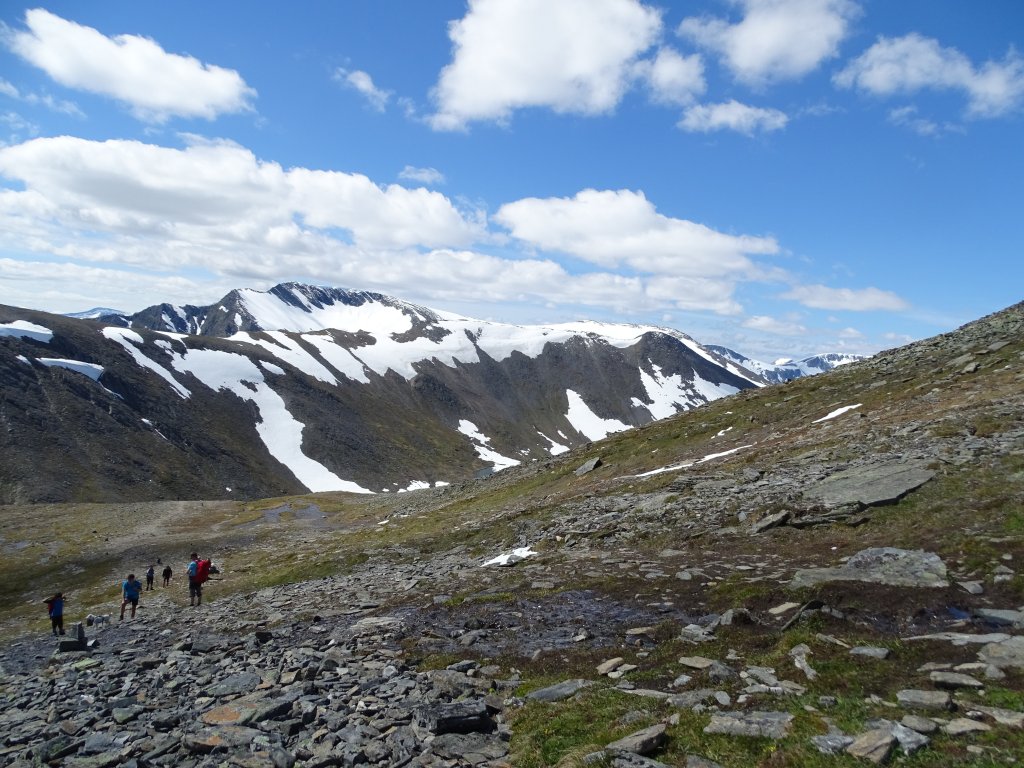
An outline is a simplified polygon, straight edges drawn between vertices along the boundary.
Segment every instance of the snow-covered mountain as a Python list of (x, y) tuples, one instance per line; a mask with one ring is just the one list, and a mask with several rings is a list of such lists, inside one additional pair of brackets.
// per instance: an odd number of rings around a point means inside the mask
[(866, 359), (862, 356), (838, 353), (824, 353), (799, 360), (783, 359), (770, 363), (757, 361), (728, 348), (716, 345), (705, 345), (706, 349), (735, 364), (757, 374), (770, 383), (782, 383), (793, 379), (825, 372), (839, 366)]
[(125, 317), (125, 314), (119, 310), (109, 308), (97, 307), (81, 312), (69, 313), (65, 316), (80, 319), (100, 319), (106, 317)]
[(0, 386), (17, 397), (19, 408), (9, 410), (7, 435), (1, 434), (0, 498), (64, 499), (257, 497), (310, 490), (393, 491), (461, 480), (482, 469), (541, 459), (764, 382), (759, 376), (677, 331), (651, 326), (583, 322), (546, 326), (518, 326), (470, 319), (377, 294), (286, 283), (266, 293), (237, 289), (210, 307), (158, 305), (131, 316), (111, 315), (92, 321), (0, 307)]

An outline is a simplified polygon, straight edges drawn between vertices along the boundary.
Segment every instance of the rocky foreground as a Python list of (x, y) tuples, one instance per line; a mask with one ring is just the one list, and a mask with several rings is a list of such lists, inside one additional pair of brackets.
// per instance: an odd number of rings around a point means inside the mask
[[(513, 715), (524, 706), (558, 707), (560, 702), (609, 689), (634, 697), (657, 721), (580, 758), (591, 765), (654, 766), (680, 718), (702, 716), (703, 732), (742, 740), (791, 738), (797, 716), (816, 723), (808, 742), (822, 755), (853, 755), (875, 764), (928, 748), (934, 738), (957, 742), (966, 754), (1013, 761), (1014, 749), (976, 745), (977, 736), (999, 731), (1010, 737), (1024, 728), (1024, 712), (983, 704), (984, 689), (1024, 670), (1024, 609), (976, 607), (969, 616), (936, 616), (905, 628), (903, 642), (926, 647), (933, 660), (906, 671), (906, 658), (921, 656), (859, 641), (858, 618), (820, 600), (699, 615), (688, 614), (670, 601), (624, 601), (590, 591), (553, 591), (565, 564), (556, 558), (505, 559), (506, 566), (483, 568), (456, 550), (425, 564), (366, 563), (350, 576), (266, 589), (234, 599), (216, 599), (217, 582), (210, 584), (208, 604), (195, 608), (177, 606), (168, 591), (146, 592), (137, 619), (85, 628), (86, 642), (37, 638), (11, 644), (0, 656), (6, 707), (0, 715), (0, 765), (131, 766), (509, 766)], [(969, 581), (931, 553), (885, 548), (867, 550), (833, 568), (801, 569), (785, 575), (797, 581), (861, 583), (863, 589), (892, 589), (931, 605), (930, 593), (948, 588), (980, 601), (986, 587), (1009, 579), (1014, 571), (1003, 563)], [(829, 716), (838, 699), (817, 685), (816, 658), (843, 655), (883, 676), (909, 673), (916, 684), (867, 699), (889, 713), (868, 721), (860, 732), (842, 732)], [(680, 585), (713, 578), (709, 568), (681, 568), (680, 552), (667, 550), (656, 561), (578, 553), (575, 566), (608, 575), (625, 571), (654, 579), (667, 575)], [(791, 647), (785, 666), (765, 667), (720, 644), (715, 635), (781, 634), (809, 622), (826, 629)], [(546, 656), (556, 678), (560, 653), (587, 650), (598, 660), (583, 677), (577, 672), (540, 687), (525, 685), (515, 659), (527, 666)], [(668, 664), (674, 676), (637, 681), (663, 646), (684, 650)], [(482, 573), (482, 591), (459, 603), (437, 590), (463, 583), (473, 572)], [(715, 565), (744, 575), (758, 567), (737, 559)], [(719, 764), (696, 752), (675, 765), (712, 766)], [(443, 665), (422, 665), (425, 658), (456, 660)], [(505, 598), (510, 586), (522, 590), (523, 598)]]

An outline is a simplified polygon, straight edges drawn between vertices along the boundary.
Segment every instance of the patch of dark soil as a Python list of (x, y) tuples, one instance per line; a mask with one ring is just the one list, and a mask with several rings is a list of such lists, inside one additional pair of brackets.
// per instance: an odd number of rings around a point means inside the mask
[(629, 604), (591, 590), (577, 590), (530, 598), (521, 598), (506, 594), (473, 596), (457, 605), (442, 605), (413, 610), (403, 617), (408, 625), (408, 637), (418, 638), (420, 650), (437, 653), (467, 652), (475, 656), (513, 656), (528, 657), (538, 652), (569, 648), (598, 648), (621, 644), (625, 639), (627, 630), (671, 621), (683, 625), (696, 622), (701, 618), (672, 607)]
[[(954, 631), (983, 633), (993, 631), (992, 627), (973, 617), (973, 608), (989, 604), (981, 596), (972, 596), (957, 587), (939, 589), (898, 587), (858, 582), (834, 582), (816, 587), (810, 599), (842, 613), (846, 624), (869, 630), (888, 637), (905, 637), (944, 631)], [(770, 607), (765, 600), (758, 600), (754, 610), (765, 610)]]

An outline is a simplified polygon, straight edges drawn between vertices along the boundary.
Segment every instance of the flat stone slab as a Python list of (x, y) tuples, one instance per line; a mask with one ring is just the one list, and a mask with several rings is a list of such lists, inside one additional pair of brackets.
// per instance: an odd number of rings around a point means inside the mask
[(897, 462), (853, 468), (834, 473), (823, 480), (804, 491), (804, 497), (831, 507), (839, 507), (855, 504), (870, 506), (894, 503), (908, 493), (918, 488), (933, 478), (936, 473), (923, 462)]
[(946, 566), (938, 555), (920, 550), (906, 550), (888, 547), (877, 547), (860, 551), (840, 567), (804, 569), (796, 571), (791, 583), (792, 587), (803, 587), (836, 581), (855, 581), (896, 586), (919, 587), (948, 587)]
[(986, 706), (972, 702), (961, 702), (961, 708), (969, 710), (975, 710), (991, 718), (998, 724), (1007, 726), (1019, 729), (1024, 728), (1024, 712)]
[(972, 676), (956, 672), (942, 671), (932, 671), (930, 674), (930, 680), (936, 687), (946, 689), (956, 689), (960, 688), (973, 689), (980, 689), (984, 687), (983, 683)]
[(971, 644), (985, 645), (1004, 642), (1010, 639), (1011, 635), (1004, 633), (994, 633), (978, 634), (951, 632), (941, 632), (932, 634), (912, 636), (903, 639), (910, 641), (917, 640), (932, 640), (949, 642), (955, 646), (963, 646)]
[(588, 687), (593, 685), (593, 682), (585, 679), (573, 679), (527, 693), (526, 698), (528, 699), (546, 702), (555, 702), (564, 700), (570, 698), (580, 691)]
[(659, 723), (632, 734), (606, 745), (605, 749), (612, 752), (616, 751), (627, 752), (646, 756), (656, 753), (667, 741), (666, 726)]
[(229, 676), (223, 680), (210, 685), (205, 692), (207, 696), (220, 697), (252, 692), (262, 679), (257, 673), (244, 672)]
[(867, 760), (877, 765), (887, 760), (895, 747), (897, 739), (892, 733), (890, 729), (882, 728), (868, 731), (858, 735), (850, 745), (846, 747), (846, 752), (852, 756)]
[(1001, 642), (993, 642), (982, 647), (978, 654), (980, 661), (992, 665), (1001, 669), (1008, 668), (1024, 669), (1024, 636), (1013, 636)]
[(216, 750), (233, 749), (249, 746), (254, 740), (265, 737), (264, 733), (258, 730), (240, 726), (224, 726), (222, 727), (204, 728), (195, 733), (186, 735), (183, 740), (183, 744), (187, 750), (194, 753), (207, 754)]
[(481, 699), (473, 701), (460, 701), (421, 707), (415, 714), (417, 724), (431, 733), (439, 735), (453, 733), (457, 734), (488, 733), (495, 730), (495, 723), (489, 716), (486, 705)]
[(765, 711), (750, 711), (713, 714), (710, 723), (705, 727), (703, 732), (707, 734), (720, 734), (736, 736), (763, 737), (775, 739), (783, 739), (788, 733), (793, 716), (787, 712)]
[(820, 753), (830, 755), (836, 755), (842, 753), (855, 741), (854, 737), (848, 735), (837, 729), (832, 727), (827, 734), (815, 736), (810, 739), (811, 743)]
[(705, 657), (697, 656), (691, 656), (689, 657), (682, 657), (677, 661), (684, 666), (694, 669), (706, 669), (710, 667), (714, 664), (714, 660)]
[(615, 657), (604, 662), (597, 666), (596, 670), (599, 675), (606, 675), (623, 665), (625, 662), (624, 658), (620, 657)]
[(915, 715), (909, 714), (904, 716), (900, 722), (905, 727), (925, 735), (933, 733), (938, 729), (938, 724), (932, 719)]
[(906, 708), (932, 710), (947, 710), (951, 708), (952, 699), (949, 693), (944, 691), (938, 691), (911, 689), (905, 689), (897, 692), (897, 701), (900, 706)]
[(850, 649), (849, 654), (852, 655), (867, 657), (882, 660), (887, 659), (890, 654), (890, 650), (882, 647), (864, 646), (858, 646)]
[(998, 626), (1008, 626), (1018, 629), (1024, 629), (1024, 612), (1017, 610), (1005, 609), (979, 608), (974, 611), (974, 615)]
[(990, 731), (992, 727), (984, 723), (966, 718), (957, 718), (942, 726), (942, 731), (949, 735), (956, 736)]

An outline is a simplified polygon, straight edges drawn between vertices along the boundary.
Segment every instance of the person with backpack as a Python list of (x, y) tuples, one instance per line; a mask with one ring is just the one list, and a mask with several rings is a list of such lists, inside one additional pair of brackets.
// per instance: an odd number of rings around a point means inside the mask
[(146, 573), (146, 590), (149, 591), (154, 589), (155, 567), (151, 564), (148, 569)]
[(143, 590), (143, 586), (141, 582), (136, 579), (134, 574), (130, 573), (122, 585), (122, 594), (123, 598), (120, 611), (120, 619), (123, 621), (126, 607), (130, 602), (131, 606), (131, 618), (135, 618), (140, 595)]
[(171, 566), (169, 564), (164, 567), (162, 574), (163, 582), (163, 586), (165, 587), (169, 586), (170, 581), (172, 577), (173, 573)]
[(201, 605), (202, 599), (202, 586), (209, 578), (211, 567), (211, 561), (208, 559), (200, 559), (198, 553), (194, 552), (191, 555), (191, 559), (187, 567), (189, 585), (190, 605), (194, 606)]
[(53, 596), (44, 600), (48, 608), (48, 614), (51, 620), (52, 630), (54, 636), (65, 635), (63, 624), (63, 608), (65, 599), (62, 592), (56, 592)]

